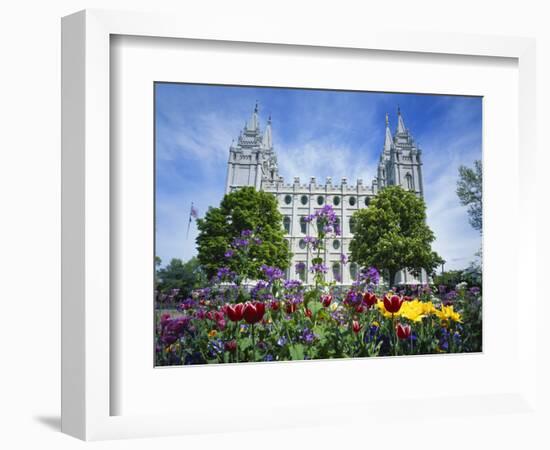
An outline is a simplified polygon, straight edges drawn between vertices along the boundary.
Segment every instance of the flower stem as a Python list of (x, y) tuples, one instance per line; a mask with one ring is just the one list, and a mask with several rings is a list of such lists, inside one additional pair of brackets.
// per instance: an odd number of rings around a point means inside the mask
[(251, 324), (251, 335), (252, 339), (253, 355), (253, 360), (255, 363), (256, 359), (256, 352), (255, 339), (254, 328), (254, 324)]
[(239, 330), (240, 326), (238, 321), (236, 321), (235, 324), (235, 338), (236, 346), (235, 355), (236, 363), (240, 362), (239, 361), (239, 342), (238, 338)]

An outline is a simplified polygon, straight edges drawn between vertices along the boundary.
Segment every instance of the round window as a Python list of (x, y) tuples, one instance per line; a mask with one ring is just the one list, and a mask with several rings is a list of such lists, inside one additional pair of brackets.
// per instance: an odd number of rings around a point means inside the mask
[(340, 248), (340, 241), (338, 240), (334, 240), (333, 243), (333, 248), (336, 250)]
[(353, 196), (349, 198), (349, 203), (352, 207), (353, 206), (356, 204), (356, 198)]
[(306, 243), (302, 238), (299, 242), (299, 246), (301, 249), (305, 249), (306, 247)]
[(290, 204), (292, 201), (292, 196), (290, 195), (286, 195), (284, 199), (284, 200), (286, 204)]
[(319, 196), (318, 195), (317, 200), (318, 205), (323, 205), (324, 201), (324, 197), (323, 196)]
[(308, 197), (305, 195), (304, 194), (301, 198), (301, 202), (304, 206), (305, 205), (308, 203)]
[(370, 197), (366, 197), (365, 200), (365, 205), (368, 206), (369, 206), (370, 202)]
[(340, 204), (340, 197), (338, 196), (334, 196), (333, 199), (333, 204), (337, 206)]

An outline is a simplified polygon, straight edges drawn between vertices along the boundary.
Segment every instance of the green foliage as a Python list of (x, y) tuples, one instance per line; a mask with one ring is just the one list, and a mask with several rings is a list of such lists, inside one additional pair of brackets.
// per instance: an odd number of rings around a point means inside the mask
[(461, 204), (468, 207), (469, 222), (473, 228), (481, 232), (482, 230), (482, 163), (479, 159), (474, 162), (474, 168), (469, 168), (465, 166), (459, 166), (459, 179), (457, 183), (457, 194), (460, 200)]
[[(278, 210), (277, 203), (273, 195), (261, 191), (257, 191), (252, 187), (245, 187), (224, 196), (219, 207), (209, 209), (204, 218), (197, 220), (199, 235), (197, 239), (198, 258), (209, 278), (215, 275), (220, 267), (228, 267), (234, 271), (236, 262), (223, 256), (234, 239), (240, 237), (242, 230), (253, 230), (255, 236), (261, 239), (261, 244), (252, 247), (248, 256), (246, 272), (256, 278), (260, 277), (260, 267), (264, 264), (285, 269), (290, 265), (290, 253), (284, 237), (284, 230), (282, 224), (282, 217)], [(244, 268), (238, 267), (241, 272)]]
[(457, 284), (466, 283), (470, 287), (475, 286), (481, 288), (481, 271), (479, 267), (472, 265), (467, 268), (462, 270), (451, 270), (434, 276), (433, 283), (437, 286), (443, 285), (448, 287), (449, 289), (453, 289)]
[(434, 240), (435, 236), (426, 223), (426, 207), (424, 201), (413, 193), (405, 190), (398, 186), (390, 186), (383, 189), (371, 202), (368, 208), (357, 211), (353, 216), (355, 224), (355, 233), (350, 245), (351, 259), (365, 267), (373, 266), (388, 273), (391, 286), (394, 281), (396, 273), (400, 270), (405, 269), (415, 274), (419, 274), (421, 269), (425, 269), (430, 275), (443, 261), (440, 256), (431, 249), (431, 244)]
[(157, 267), (156, 278), (156, 287), (159, 292), (164, 293), (168, 293), (173, 289), (181, 289), (178, 297), (183, 298), (189, 296), (192, 290), (197, 288), (206, 281), (198, 260), (195, 256), (185, 263), (181, 259), (173, 258), (167, 266), (163, 268), (159, 268), (161, 262), (160, 258), (156, 257), (155, 263)]

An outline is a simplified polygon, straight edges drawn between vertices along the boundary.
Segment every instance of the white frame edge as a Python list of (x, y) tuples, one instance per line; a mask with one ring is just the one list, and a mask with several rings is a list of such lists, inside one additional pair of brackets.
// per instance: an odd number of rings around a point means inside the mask
[[(489, 56), (517, 58), (519, 62), (519, 144), (522, 149), (536, 149), (536, 120), (535, 39), (448, 34), (388, 32), (364, 32), (358, 29), (328, 37), (321, 29), (312, 28), (306, 37), (298, 30), (266, 26), (245, 28), (221, 26), (221, 18), (213, 17), (208, 27), (191, 17), (176, 17), (172, 15), (86, 10), (62, 18), (62, 432), (86, 440), (178, 434), (194, 431), (184, 429), (176, 417), (162, 422), (149, 421), (147, 417), (110, 417), (109, 368), (109, 260), (110, 256), (109, 191), (109, 109), (110, 105), (109, 74), (110, 35), (114, 34), (330, 47), (476, 56)], [(519, 259), (536, 262), (535, 208), (535, 184), (525, 181), (536, 161), (536, 151), (523, 151), (520, 163), (520, 210), (531, 232), (522, 234)], [(532, 344), (536, 339), (536, 327), (520, 335), (521, 342), (530, 342), (529, 350), (522, 353), (522, 362), (528, 370), (523, 370), (523, 398), (534, 407), (536, 396), (536, 349)], [(528, 310), (535, 307), (536, 297), (522, 299), (526, 304), (519, 314), (528, 314)], [(533, 275), (519, 272), (520, 277), (528, 279)]]

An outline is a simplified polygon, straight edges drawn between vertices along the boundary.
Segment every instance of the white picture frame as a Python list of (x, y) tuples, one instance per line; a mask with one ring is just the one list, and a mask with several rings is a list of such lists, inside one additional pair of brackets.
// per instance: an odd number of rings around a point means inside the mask
[[(388, 413), (401, 402), (410, 401), (408, 396), (395, 396), (387, 403), (352, 402), (308, 404), (293, 409), (279, 405), (273, 413), (274, 419), (267, 425), (260, 411), (255, 419), (247, 416), (245, 408), (236, 409), (226, 426), (204, 414), (152, 414), (112, 415), (111, 339), (117, 325), (111, 319), (110, 298), (112, 294), (111, 262), (111, 184), (117, 175), (110, 168), (110, 106), (112, 101), (110, 87), (110, 41), (112, 35), (153, 37), (263, 44), (278, 44), (329, 48), (334, 52), (350, 49), (408, 53), (413, 55), (450, 55), (507, 58), (517, 60), (519, 83), (518, 93), (519, 181), (516, 191), (517, 211), (521, 216), (520, 233), (514, 240), (518, 278), (527, 279), (535, 272), (535, 187), (529, 176), (530, 167), (535, 167), (535, 97), (535, 44), (532, 39), (427, 33), (423, 34), (389, 31), (365, 31), (352, 30), (329, 36), (311, 24), (306, 31), (265, 25), (261, 30), (219, 23), (208, 29), (188, 17), (176, 17), (168, 15), (87, 10), (62, 18), (62, 173), (62, 431), (85, 440), (156, 436), (227, 430), (240, 430), (312, 425), (322, 419), (345, 420), (360, 415), (373, 417), (381, 412)], [(468, 411), (481, 410), (487, 415), (498, 414), (505, 410), (520, 414), (537, 414), (536, 347), (521, 342), (535, 342), (536, 328), (524, 309), (535, 308), (536, 298), (522, 298), (522, 307), (515, 320), (519, 338), (514, 342), (521, 366), (518, 370), (518, 382), (502, 393), (485, 396), (479, 393), (464, 392), (462, 397), (454, 399), (454, 414), (467, 415)], [(446, 403), (445, 397), (427, 398), (415, 404), (417, 410), (429, 415), (429, 410)], [(404, 360), (393, 360), (389, 364), (398, 369)], [(311, 364), (294, 370), (311, 373)], [(247, 423), (238, 423), (242, 417), (248, 417)]]

